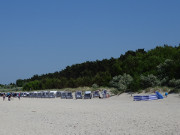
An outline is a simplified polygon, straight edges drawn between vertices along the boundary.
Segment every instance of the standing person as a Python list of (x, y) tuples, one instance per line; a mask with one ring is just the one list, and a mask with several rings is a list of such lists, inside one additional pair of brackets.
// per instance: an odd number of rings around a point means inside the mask
[(20, 100), (20, 96), (21, 94), (19, 92), (18, 97), (19, 101)]
[(4, 92), (3, 97), (3, 101), (4, 101), (6, 96)]
[(11, 98), (11, 94), (9, 94), (8, 96), (8, 100), (9, 102)]

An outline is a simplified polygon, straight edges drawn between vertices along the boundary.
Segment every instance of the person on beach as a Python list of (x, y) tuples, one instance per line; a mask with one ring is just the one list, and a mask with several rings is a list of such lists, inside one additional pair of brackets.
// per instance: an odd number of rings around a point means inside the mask
[(18, 97), (19, 101), (20, 100), (20, 96), (21, 94), (19, 92)]
[(11, 99), (11, 94), (9, 94), (8, 97), (8, 101), (12, 100)]
[(3, 101), (4, 101), (6, 96), (4, 92), (3, 97)]
[(165, 93), (166, 99), (168, 95), (168, 94), (166, 91)]
[(99, 95), (99, 99), (101, 99), (102, 98), (100, 94)]

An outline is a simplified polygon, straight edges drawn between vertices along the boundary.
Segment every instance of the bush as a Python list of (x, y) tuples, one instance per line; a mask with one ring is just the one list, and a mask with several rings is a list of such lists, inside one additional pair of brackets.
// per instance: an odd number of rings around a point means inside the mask
[(165, 63), (162, 63), (157, 66), (158, 76), (160, 79), (167, 78), (167, 77), (171, 79), (174, 75), (175, 71), (174, 73), (175, 69), (175, 65), (174, 61), (170, 59), (167, 59), (163, 62)]
[(169, 81), (169, 79), (170, 78), (166, 77), (164, 78), (160, 81), (160, 85), (163, 86), (167, 86)]
[(160, 84), (160, 82), (157, 78), (157, 77), (152, 74), (151, 74), (147, 76), (145, 76), (141, 75), (140, 80), (141, 78), (141, 84), (142, 88), (145, 88), (152, 87), (156, 86)]
[(174, 80), (176, 79), (173, 79), (169, 81), (168, 85), (171, 87), (180, 87), (180, 79)]
[(92, 87), (93, 88), (95, 89), (99, 87), (97, 84), (93, 84)]
[(117, 88), (119, 91), (124, 91), (128, 89), (129, 89), (129, 87), (133, 81), (133, 79), (130, 75), (126, 74), (122, 74), (124, 75), (121, 75), (113, 77), (113, 78), (110, 82), (110, 86)]

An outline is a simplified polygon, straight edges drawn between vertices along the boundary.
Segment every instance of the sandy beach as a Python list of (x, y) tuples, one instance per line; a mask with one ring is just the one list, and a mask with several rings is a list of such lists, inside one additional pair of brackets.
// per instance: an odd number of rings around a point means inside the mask
[(107, 99), (94, 99), (88, 100), (62, 99), (58, 98), (52, 99), (41, 99), (21, 98), (20, 102), (17, 98), (12, 99), (12, 101), (2, 100), (0, 102), (0, 114), (1, 118), (0, 127), (0, 135), (180, 135), (180, 96), (176, 94), (171, 94), (166, 98), (162, 100), (148, 101), (133, 101), (133, 99), (130, 95), (126, 94), (121, 95), (112, 97)]

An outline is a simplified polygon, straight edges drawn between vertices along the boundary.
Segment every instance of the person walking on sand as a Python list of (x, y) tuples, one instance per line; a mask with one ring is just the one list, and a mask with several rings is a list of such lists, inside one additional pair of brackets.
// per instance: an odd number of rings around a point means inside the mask
[(3, 101), (4, 101), (6, 96), (4, 92), (3, 97)]

